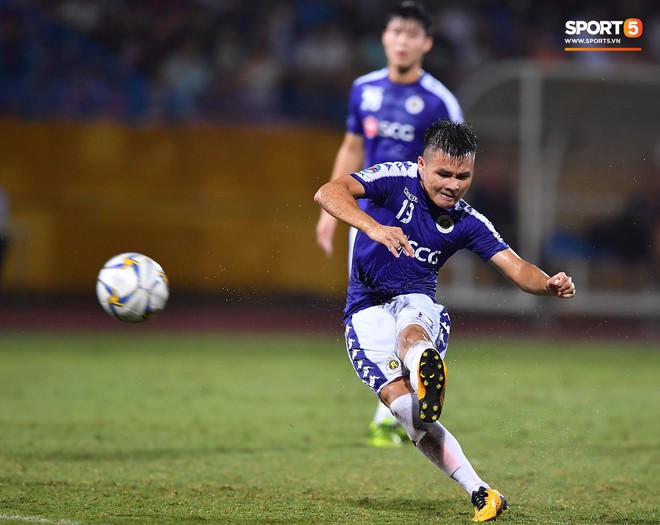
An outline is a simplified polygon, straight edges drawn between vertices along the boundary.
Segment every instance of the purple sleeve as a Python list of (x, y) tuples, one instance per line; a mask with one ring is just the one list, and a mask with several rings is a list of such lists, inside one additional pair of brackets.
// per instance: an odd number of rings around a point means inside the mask
[(399, 167), (393, 163), (386, 163), (384, 164), (378, 164), (352, 174), (351, 175), (362, 184), (365, 190), (365, 194), (363, 198), (366, 198), (378, 203), (384, 202), (388, 196), (395, 192), (398, 187), (405, 178), (401, 177), (401, 172)]
[(508, 244), (504, 241), (500, 235), (495, 229), (490, 221), (484, 216), (473, 210), (468, 235), (468, 242), (466, 247), (480, 256), (483, 261), (487, 261), (499, 252), (509, 248)]

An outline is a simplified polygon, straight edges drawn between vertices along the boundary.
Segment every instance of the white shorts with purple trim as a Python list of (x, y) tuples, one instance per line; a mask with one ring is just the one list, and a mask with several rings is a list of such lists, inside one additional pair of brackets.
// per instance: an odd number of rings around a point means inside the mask
[(451, 322), (446, 308), (423, 294), (407, 294), (395, 297), (386, 303), (361, 310), (352, 315), (344, 325), (346, 345), (349, 357), (359, 378), (375, 392), (379, 393), (382, 388), (396, 379), (409, 375), (398, 352), (398, 335), (407, 326), (414, 324), (421, 326), (427, 333), (443, 359), (447, 350)]

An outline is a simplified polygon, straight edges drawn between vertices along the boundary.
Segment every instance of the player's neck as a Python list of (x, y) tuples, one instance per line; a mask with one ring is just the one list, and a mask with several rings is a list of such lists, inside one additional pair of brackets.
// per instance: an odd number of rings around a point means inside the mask
[(404, 68), (392, 65), (388, 66), (388, 77), (390, 81), (400, 84), (411, 84), (417, 82), (421, 78), (423, 71), (420, 64), (416, 64), (408, 68)]

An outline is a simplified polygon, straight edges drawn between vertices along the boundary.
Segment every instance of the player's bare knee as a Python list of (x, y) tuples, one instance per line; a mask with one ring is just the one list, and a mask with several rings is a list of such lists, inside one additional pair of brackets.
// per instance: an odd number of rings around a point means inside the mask
[(410, 348), (421, 342), (428, 344), (429, 346), (433, 346), (433, 344), (430, 337), (424, 328), (416, 324), (411, 324), (402, 329), (399, 335), (398, 345), (399, 347), (399, 356), (403, 359)]
[(404, 395), (410, 395), (413, 391), (409, 381), (404, 378), (399, 378), (383, 387), (379, 393), (379, 397), (384, 404), (389, 407), (395, 399)]

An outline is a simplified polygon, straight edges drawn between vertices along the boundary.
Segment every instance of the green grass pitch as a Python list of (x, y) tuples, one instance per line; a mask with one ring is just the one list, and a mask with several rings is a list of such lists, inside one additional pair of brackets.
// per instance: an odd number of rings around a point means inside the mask
[[(51, 524), (314, 524), (467, 524), (473, 512), (466, 494), (410, 446), (391, 451), (366, 447), (366, 428), (375, 407), (374, 395), (354, 377), (340, 337), (144, 332), (138, 328), (125, 332), (0, 334), (0, 524), (33, 522)], [(523, 524), (659, 524), (660, 354), (655, 344), (514, 340), (461, 339), (458, 334), (450, 344), (448, 390), (442, 421), (455, 434), (480, 475), (509, 497), (511, 510), (497, 522)]]

